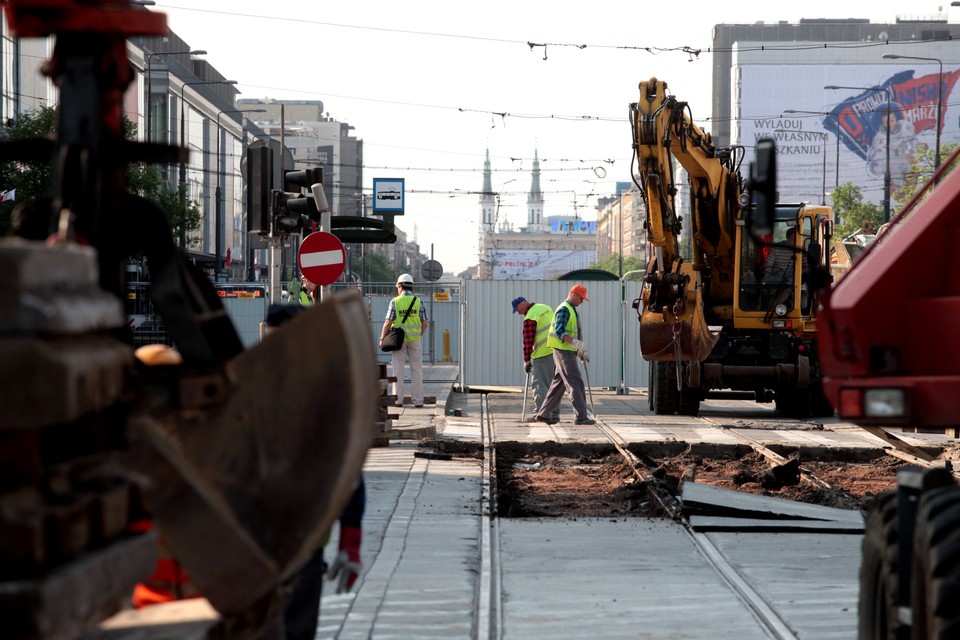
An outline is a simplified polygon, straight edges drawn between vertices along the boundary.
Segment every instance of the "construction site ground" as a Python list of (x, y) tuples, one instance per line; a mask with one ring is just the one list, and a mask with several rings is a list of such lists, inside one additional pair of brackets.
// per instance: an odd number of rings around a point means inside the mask
[[(365, 467), (368, 501), (364, 519), (363, 574), (352, 594), (324, 594), (318, 638), (557, 638), (589, 636), (607, 638), (856, 638), (862, 509), (875, 494), (895, 486), (895, 471), (906, 460), (889, 454), (885, 440), (837, 420), (804, 421), (780, 419), (770, 407), (743, 400), (707, 400), (699, 417), (652, 415), (642, 388), (621, 396), (611, 389), (592, 389), (592, 405), (601, 425), (576, 425), (566, 400), (558, 425), (521, 422), (523, 389), (458, 389), (453, 365), (426, 365), (427, 392), (438, 404), (400, 410), (379, 446), (370, 450)], [(198, 602), (182, 612), (175, 636), (156, 624), (147, 636), (136, 612), (123, 612), (106, 623), (95, 638), (200, 638), (216, 616)], [(960, 456), (960, 442), (941, 434), (897, 434), (917, 451), (952, 460)], [(651, 498), (648, 483), (672, 488), (691, 527), (677, 521)], [(804, 478), (797, 484), (770, 486), (770, 457), (795, 462)], [(648, 479), (639, 479), (611, 441), (610, 435), (641, 462)]]

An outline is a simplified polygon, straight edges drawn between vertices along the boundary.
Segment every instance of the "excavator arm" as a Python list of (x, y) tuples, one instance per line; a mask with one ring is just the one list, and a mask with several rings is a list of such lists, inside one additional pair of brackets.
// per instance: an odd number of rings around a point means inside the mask
[[(735, 219), (740, 210), (741, 180), (733, 165), (733, 151), (716, 149), (709, 135), (697, 127), (690, 118), (687, 104), (668, 94), (666, 82), (653, 78), (640, 83), (640, 100), (631, 107), (636, 158), (641, 191), (646, 201), (648, 239), (656, 252), (648, 266), (641, 324), (641, 350), (647, 360), (704, 361), (717, 340), (707, 327), (714, 322), (712, 317), (729, 315), (733, 292)], [(681, 255), (680, 241), (683, 219), (677, 210), (674, 158), (687, 173), (690, 190), (692, 261), (686, 262)]]

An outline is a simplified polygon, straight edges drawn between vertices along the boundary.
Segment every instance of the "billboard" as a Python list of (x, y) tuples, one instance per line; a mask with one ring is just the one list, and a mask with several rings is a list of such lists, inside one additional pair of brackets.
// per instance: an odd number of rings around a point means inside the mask
[[(789, 202), (831, 203), (829, 195), (836, 184), (852, 183), (860, 188), (864, 201), (883, 204), (885, 174), (889, 166), (892, 194), (901, 185), (918, 151), (935, 145), (940, 103), (941, 144), (957, 142), (957, 128), (947, 126), (958, 115), (951, 99), (960, 71), (955, 64), (945, 64), (941, 77), (937, 63), (929, 73), (930, 64), (850, 64), (745, 64), (739, 67), (739, 103), (733, 111), (740, 115), (735, 130), (736, 143), (745, 146), (742, 172), (745, 178), (757, 139), (772, 138), (777, 142), (780, 201)], [(942, 78), (939, 97), (937, 83)]]
[(596, 250), (561, 250), (545, 249), (493, 249), (488, 253), (491, 264), (492, 278), (496, 280), (552, 280), (570, 271), (587, 268), (596, 261)]

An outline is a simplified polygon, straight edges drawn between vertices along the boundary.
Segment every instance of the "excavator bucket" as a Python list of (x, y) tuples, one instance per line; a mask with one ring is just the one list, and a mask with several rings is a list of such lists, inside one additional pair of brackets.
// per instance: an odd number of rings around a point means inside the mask
[(156, 524), (167, 546), (181, 563), (200, 592), (223, 614), (238, 615), (253, 609), (275, 609), (280, 585), (294, 574), (316, 550), (353, 491), (374, 432), (377, 386), (376, 359), (361, 296), (355, 292), (340, 295), (296, 316), (257, 345), (228, 362), (222, 377), (180, 375), (175, 402), (152, 393), (152, 402), (137, 408), (131, 421), (153, 485), (148, 497)]
[(684, 362), (701, 362), (708, 357), (719, 338), (718, 334), (710, 330), (705, 320), (702, 301), (699, 287), (693, 296), (688, 296), (684, 311), (676, 315), (666, 307), (661, 314), (645, 307), (640, 317), (640, 344), (643, 357), (649, 361), (677, 361), (677, 347), (679, 343), (679, 359)]

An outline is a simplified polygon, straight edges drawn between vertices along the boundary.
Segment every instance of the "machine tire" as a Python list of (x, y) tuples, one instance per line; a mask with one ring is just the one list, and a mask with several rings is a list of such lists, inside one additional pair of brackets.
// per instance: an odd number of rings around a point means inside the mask
[(675, 366), (674, 362), (655, 361), (654, 404), (653, 410), (655, 415), (671, 415), (676, 413), (679, 405), (679, 394), (676, 387)]
[(812, 384), (810, 392), (810, 411), (811, 417), (833, 417), (835, 414), (835, 410), (826, 396), (823, 389), (822, 381), (818, 380)]
[[(689, 386), (685, 378), (681, 382), (681, 389), (679, 393), (678, 406), (678, 414), (688, 416), (698, 416), (701, 399), (701, 390), (697, 388), (693, 388)], [(688, 366), (697, 366), (695, 362)]]
[(960, 593), (960, 485), (926, 491), (921, 498), (915, 525), (913, 569), (911, 578), (912, 637), (936, 640), (946, 640), (960, 637), (960, 611), (956, 606)]
[(798, 390), (790, 388), (781, 387), (776, 389), (774, 395), (775, 409), (777, 413), (785, 417), (796, 417), (798, 403), (797, 398)]
[(656, 381), (656, 373), (655, 362), (651, 361), (648, 364), (648, 406), (650, 411), (653, 412), (655, 407), (655, 397), (656, 389), (655, 385)]
[(871, 505), (865, 519), (865, 530), (862, 546), (862, 558), (860, 572), (860, 588), (858, 610), (859, 640), (899, 640), (897, 616), (898, 546), (899, 538), (897, 518), (897, 490), (891, 490), (878, 495)]

